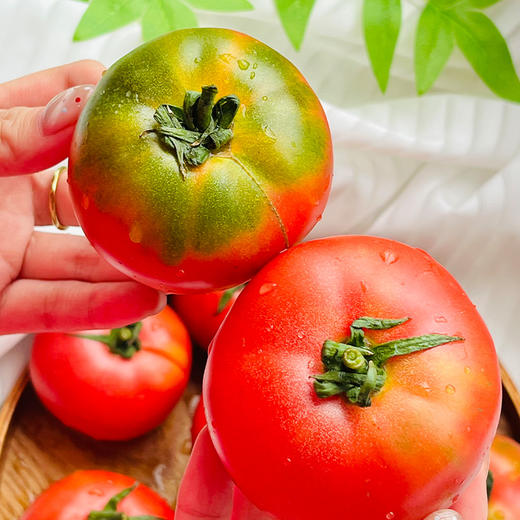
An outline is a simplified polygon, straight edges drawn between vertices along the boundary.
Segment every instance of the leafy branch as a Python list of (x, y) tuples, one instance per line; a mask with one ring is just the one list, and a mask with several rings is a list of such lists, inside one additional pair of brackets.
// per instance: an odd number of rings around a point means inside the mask
[[(480, 10), (496, 4), (502, 0), (429, 0), (421, 13), (417, 27), (415, 42), (415, 66), (416, 88), (419, 95), (423, 94), (430, 89), (444, 68), (456, 45), (458, 46), (472, 67), (489, 89), (502, 98), (512, 101), (520, 102), (520, 82), (506, 41), (491, 19)], [(366, 44), (372, 68), (382, 91), (386, 90), (391, 66), (399, 33), (401, 18), (401, 0), (364, 0), (363, 23)]]
[[(444, 68), (456, 45), (460, 49), (472, 67), (489, 89), (502, 98), (520, 103), (520, 82), (506, 41), (491, 19), (481, 11), (503, 0), (428, 0), (421, 14), (417, 25), (415, 41), (415, 67), (416, 89), (420, 96), (431, 88)], [(246, 11), (254, 8), (249, 0), (91, 0), (75, 31), (74, 41), (86, 40), (117, 29), (132, 22), (140, 20), (144, 40), (149, 40), (171, 30), (198, 26), (195, 9), (223, 12)], [(371, 66), (381, 91), (385, 93), (389, 81), (391, 68), (401, 28), (402, 12), (401, 0), (363, 0), (362, 23), (367, 51)], [(273, 0), (284, 30), (295, 49), (300, 49), (316, 0)]]

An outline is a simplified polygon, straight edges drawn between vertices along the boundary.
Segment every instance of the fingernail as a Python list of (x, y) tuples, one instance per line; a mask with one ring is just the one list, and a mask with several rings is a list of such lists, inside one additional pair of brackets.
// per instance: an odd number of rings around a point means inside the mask
[(462, 516), (458, 513), (452, 510), (444, 509), (431, 514), (427, 517), (426, 516), (425, 520), (462, 520)]
[(82, 109), (95, 87), (94, 85), (79, 85), (70, 88), (56, 95), (47, 105), (43, 113), (41, 121), (42, 127), (42, 133), (45, 135), (52, 135), (69, 126), (73, 125), (77, 120)]

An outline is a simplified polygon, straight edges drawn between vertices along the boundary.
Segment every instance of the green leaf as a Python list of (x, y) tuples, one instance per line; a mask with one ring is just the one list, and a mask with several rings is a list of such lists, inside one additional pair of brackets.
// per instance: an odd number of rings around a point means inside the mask
[(494, 478), (492, 472), (489, 470), (487, 474), (486, 483), (486, 487), (487, 497), (489, 501), (493, 488), (494, 482)]
[(399, 325), (409, 320), (408, 317), (397, 319), (384, 319), (368, 317), (362, 317), (357, 319), (353, 322), (351, 326), (355, 328), (363, 328), (373, 330), (385, 330)]
[(197, 27), (198, 24), (196, 16), (188, 6), (178, 0), (151, 0), (149, 7), (144, 14), (141, 23), (143, 39), (145, 41), (152, 39), (170, 31), (178, 29)]
[(448, 18), (438, 9), (433, 6), (430, 2), (425, 8), (422, 13), (419, 20), (416, 33), (415, 50), (415, 64), (416, 86), (419, 95), (423, 94), (428, 91), (433, 84), (444, 67), (452, 52), (454, 47), (454, 39), (451, 24)]
[(363, 22), (364, 34), (368, 53), (372, 68), (382, 92), (386, 91), (389, 78), (390, 70), (401, 25), (401, 0), (364, 0), (363, 11)]
[(186, 0), (188, 4), (197, 9), (213, 11), (219, 11), (226, 12), (251, 10), (255, 7), (247, 0)]
[(468, 6), (481, 9), (489, 7), (501, 1), (502, 0), (466, 0)]
[(289, 39), (296, 50), (300, 49), (311, 12), (316, 0), (275, 0), (276, 7), (283, 27)]
[(243, 289), (246, 284), (242, 284), (237, 286), (236, 286), (226, 290), (221, 296), (218, 303), (216, 314), (220, 314), (225, 308), (236, 292)]
[(465, 11), (455, 10), (450, 12), (456, 39), (458, 45), (476, 72), (488, 87), (497, 95), (508, 100), (520, 102), (520, 81), (514, 67), (513, 61), (505, 40), (490, 18), (484, 14), (476, 11)]
[(374, 345), (374, 355), (372, 359), (376, 365), (380, 366), (386, 362), (390, 358), (428, 349), (451, 342), (463, 340), (462, 337), (442, 335), (440, 334), (430, 334), (421, 336), (400, 339), (391, 341), (378, 345)]
[(107, 33), (124, 26), (140, 18), (148, 3), (146, 0), (91, 0), (77, 27), (73, 37), (73, 41), (83, 41)]

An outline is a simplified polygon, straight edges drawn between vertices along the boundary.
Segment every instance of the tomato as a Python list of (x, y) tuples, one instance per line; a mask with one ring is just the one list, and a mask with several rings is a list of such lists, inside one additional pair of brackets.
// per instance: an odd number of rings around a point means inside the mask
[(206, 421), (204, 405), (202, 395), (194, 412), (191, 434), (193, 445), (197, 437), (200, 432), (206, 425)]
[[(332, 148), (328, 124), (318, 99), (298, 70), (273, 49), (246, 35), (228, 29), (182, 29), (141, 45), (113, 65), (103, 77), (79, 118), (70, 152), (69, 182), (77, 216), (85, 233), (97, 250), (113, 265), (139, 281), (168, 293), (206, 292), (241, 284), (277, 253), (303, 238), (320, 218), (330, 189), (332, 170)], [(192, 156), (204, 148), (210, 157), (199, 165), (188, 164), (206, 159)], [(214, 122), (219, 131), (204, 138), (202, 128), (211, 129)]]
[(490, 467), (490, 471), (493, 478), (493, 484), (490, 496), (488, 510), (488, 520), (517, 520), (520, 516), (520, 445), (512, 439), (502, 435), (497, 435), (491, 447)]
[(207, 349), (210, 343), (225, 317), (240, 293), (242, 286), (238, 286), (226, 291), (216, 291), (208, 293), (193, 294), (187, 295), (174, 295), (172, 298), (172, 306), (179, 315), (187, 327), (191, 336), (200, 347)]
[[(203, 386), (208, 427), (219, 456), (234, 482), (255, 506), (283, 520), (325, 518), (379, 520), (419, 520), (437, 509), (448, 508), (477, 472), (491, 444), (499, 418), (501, 397), (500, 373), (492, 339), (476, 309), (453, 277), (424, 252), (394, 241), (374, 237), (344, 236), (303, 243), (281, 254), (262, 269), (241, 293), (212, 343)], [(435, 347), (387, 359), (393, 354)]]
[(31, 380), (38, 395), (46, 407), (66, 425), (97, 439), (110, 440), (125, 440), (142, 435), (162, 423), (181, 396), (189, 378), (191, 362), (191, 347), (188, 332), (173, 310), (166, 308), (158, 314), (142, 320), (142, 328), (132, 326), (113, 330), (105, 341), (116, 343), (110, 347), (94, 339), (88, 339), (93, 333), (84, 334), (46, 333), (36, 335), (30, 362)]
[[(134, 489), (128, 490), (137, 483), (135, 479), (118, 473), (100, 470), (89, 470), (87, 471), (77, 471), (50, 486), (46, 491), (41, 494), (25, 512), (20, 520), (86, 520), (90, 512), (104, 510), (109, 500), (126, 489), (130, 492), (115, 503), (109, 510), (122, 512), (126, 514), (125, 519), (131, 520), (136, 516), (147, 515), (152, 518), (167, 520), (173, 520), (174, 512), (163, 499), (156, 492), (142, 484), (138, 484)], [(103, 518), (107, 520), (112, 517), (107, 513)], [(113, 515), (115, 520), (120, 517)]]

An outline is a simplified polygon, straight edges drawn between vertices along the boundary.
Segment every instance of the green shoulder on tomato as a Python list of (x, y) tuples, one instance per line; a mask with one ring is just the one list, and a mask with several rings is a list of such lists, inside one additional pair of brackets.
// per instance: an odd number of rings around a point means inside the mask
[[(245, 281), (278, 252), (301, 240), (320, 218), (330, 189), (332, 170), (332, 147), (328, 125), (320, 102), (299, 71), (287, 60), (271, 48), (247, 35), (230, 30), (205, 28), (176, 31), (144, 44), (119, 60), (104, 75), (78, 121), (70, 153), (69, 181), (77, 215), (85, 234), (100, 253), (116, 267), (138, 280), (164, 291), (178, 293), (205, 292), (237, 285)], [(210, 153), (201, 164), (189, 164), (189, 158), (206, 143)], [(194, 126), (200, 106), (211, 106), (214, 101), (216, 105)], [(233, 122), (221, 114), (228, 104), (235, 104), (231, 111)], [(207, 103), (202, 103), (201, 88), (208, 94)]]

